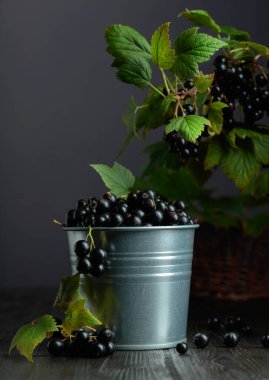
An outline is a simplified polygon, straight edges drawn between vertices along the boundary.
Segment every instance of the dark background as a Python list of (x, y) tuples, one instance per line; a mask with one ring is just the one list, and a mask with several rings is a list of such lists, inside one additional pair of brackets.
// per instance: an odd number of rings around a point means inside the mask
[[(69, 273), (69, 259), (65, 234), (60, 228), (52, 224), (53, 217), (63, 221), (66, 210), (73, 207), (77, 199), (92, 194), (99, 196), (104, 192), (104, 187), (96, 174), (89, 167), (89, 163), (112, 163), (125, 131), (120, 118), (132, 94), (141, 100), (141, 91), (117, 81), (110, 66), (111, 58), (105, 51), (104, 28), (113, 23), (128, 24), (137, 29), (149, 39), (157, 26), (168, 20), (174, 21), (173, 36), (190, 24), (181, 19), (176, 19), (176, 15), (185, 8), (205, 8), (221, 24), (231, 25), (248, 30), (257, 42), (269, 44), (268, 21), (269, 2), (260, 0), (249, 2), (245, 0), (205, 1), (115, 0), (111, 1), (93, 0), (2, 0), (0, 4), (0, 114), (1, 136), (0, 141), (1, 193), (0, 212), (1, 217), (0, 234), (1, 259), (0, 264), (0, 287), (22, 286), (58, 285), (60, 277)], [(142, 143), (133, 143), (119, 161), (138, 174), (146, 161), (141, 154)], [(227, 192), (232, 191), (230, 184), (218, 173), (214, 178), (214, 184)], [(160, 139), (159, 132), (152, 139)]]

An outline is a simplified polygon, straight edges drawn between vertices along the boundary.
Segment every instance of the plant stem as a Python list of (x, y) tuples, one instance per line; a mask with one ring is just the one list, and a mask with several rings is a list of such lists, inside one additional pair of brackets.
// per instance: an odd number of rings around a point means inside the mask
[(167, 80), (168, 80), (165, 73), (163, 69), (161, 67), (160, 71), (161, 70), (162, 75), (166, 89), (168, 94), (170, 93), (170, 91)]
[(164, 98), (165, 98), (165, 95), (157, 88), (150, 82), (149, 81), (149, 86), (158, 93)]

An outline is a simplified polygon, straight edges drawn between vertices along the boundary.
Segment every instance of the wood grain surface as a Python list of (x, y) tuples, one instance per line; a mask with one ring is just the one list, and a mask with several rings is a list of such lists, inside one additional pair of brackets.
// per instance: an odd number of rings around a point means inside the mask
[[(251, 304), (237, 304), (234, 311), (242, 314), (252, 323), (254, 330), (252, 336), (242, 338), (238, 347), (231, 349), (224, 346), (222, 335), (207, 331), (206, 320), (210, 314), (223, 313), (227, 305), (195, 300), (191, 301), (188, 334), (189, 352), (183, 356), (178, 355), (175, 349), (148, 351), (117, 351), (112, 357), (100, 359), (53, 358), (48, 355), (44, 344), (37, 348), (34, 358), (34, 363), (30, 363), (14, 351), (9, 358), (7, 351), (12, 337), (18, 328), (23, 324), (52, 311), (51, 307), (55, 293), (54, 289), (42, 289), (24, 290), (12, 289), (0, 291), (1, 302), (0, 307), (0, 321), (1, 325), (0, 342), (0, 380), (7, 380), (53, 380), (60, 379), (69, 380), (74, 379), (79, 380), (86, 379), (101, 380), (105, 379), (120, 380), (143, 380), (147, 379), (160, 380), (182, 379), (191, 380), (246, 379), (261, 380), (269, 379), (269, 350), (262, 347), (260, 343), (260, 337), (269, 327), (268, 301), (257, 301)], [(210, 344), (205, 350), (198, 350), (193, 346), (192, 337), (198, 331), (209, 333), (210, 337)]]

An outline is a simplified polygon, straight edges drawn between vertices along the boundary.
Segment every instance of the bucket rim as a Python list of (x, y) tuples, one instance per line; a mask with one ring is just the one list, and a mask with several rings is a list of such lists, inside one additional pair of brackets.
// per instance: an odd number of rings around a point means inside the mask
[[(92, 231), (118, 231), (116, 232), (124, 231), (128, 232), (133, 231), (146, 231), (167, 230), (180, 230), (195, 229), (199, 228), (200, 224), (194, 224), (192, 225), (187, 225), (165, 226), (149, 226), (131, 227), (127, 226), (117, 227), (94, 227), (93, 226)], [(62, 227), (63, 230), (68, 232), (75, 231), (87, 231), (90, 229), (87, 227)]]

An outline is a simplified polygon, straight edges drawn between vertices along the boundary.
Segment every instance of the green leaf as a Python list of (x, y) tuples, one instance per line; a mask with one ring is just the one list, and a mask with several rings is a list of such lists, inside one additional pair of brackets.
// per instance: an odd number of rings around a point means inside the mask
[(255, 50), (258, 54), (267, 58), (268, 60), (269, 58), (269, 49), (267, 46), (253, 42), (245, 41), (243, 41), (239, 44), (244, 48), (249, 48)]
[(250, 138), (251, 139), (255, 138), (258, 140), (256, 141), (261, 140), (263, 135), (258, 132), (252, 130), (241, 128), (234, 128), (229, 132), (228, 136), (227, 136), (230, 143), (234, 148), (237, 148), (237, 138), (245, 140), (246, 138)]
[(80, 328), (91, 328), (103, 324), (85, 307), (86, 299), (81, 299), (75, 301), (69, 305), (68, 310), (67, 308), (65, 319), (63, 320), (62, 327), (66, 334), (70, 336), (72, 331), (76, 330)]
[(208, 145), (207, 155), (206, 156), (204, 164), (205, 170), (208, 170), (216, 166), (220, 165), (221, 160), (223, 156), (224, 152), (220, 139), (217, 137), (213, 137), (210, 141)]
[(106, 186), (111, 192), (117, 196), (123, 196), (128, 194), (132, 188), (135, 182), (135, 178), (131, 171), (123, 166), (116, 162), (115, 162), (112, 168), (108, 166), (103, 164), (92, 164), (90, 165), (101, 177), (103, 181)]
[(175, 53), (174, 49), (171, 49), (171, 42), (169, 38), (169, 30), (170, 22), (166, 22), (159, 27), (154, 33), (151, 40), (151, 51), (152, 61), (159, 67), (165, 69), (169, 69), (173, 66), (175, 59)]
[(245, 190), (246, 190), (246, 194), (250, 194), (252, 197), (259, 198), (268, 197), (269, 195), (269, 172), (267, 171), (259, 174), (259, 176), (252, 179)]
[(216, 134), (220, 134), (222, 129), (223, 123), (223, 111), (222, 113), (223, 108), (229, 107), (228, 106), (228, 105), (222, 102), (218, 101), (211, 103), (209, 108), (208, 111), (208, 119), (210, 120), (211, 126), (212, 131), (216, 133)]
[(249, 33), (245, 31), (239, 30), (231, 26), (221, 26), (221, 33), (228, 35), (232, 40), (243, 41), (251, 41), (251, 38)]
[(244, 189), (249, 183), (252, 179), (258, 175), (260, 166), (259, 162), (256, 159), (252, 151), (240, 148), (236, 149), (230, 148), (227, 154), (223, 155), (221, 162), (221, 166), (223, 171), (227, 176), (230, 179), (234, 182), (239, 189)]
[(248, 234), (249, 234), (255, 237), (259, 236), (259, 235), (269, 227), (269, 212), (263, 212), (265, 213), (258, 214), (254, 216), (250, 219), (247, 222), (247, 227), (246, 229)]
[(253, 138), (252, 141), (253, 142), (255, 155), (258, 161), (259, 161), (263, 164), (269, 165), (269, 136), (267, 135), (260, 134), (260, 137)]
[(140, 108), (136, 103), (134, 99), (134, 97), (131, 97), (129, 102), (127, 108), (126, 112), (122, 115), (122, 120), (124, 124), (127, 128), (126, 134), (123, 142), (120, 148), (117, 153), (116, 158), (118, 158), (124, 151), (127, 145), (137, 136), (136, 119), (136, 114), (139, 108)]
[(200, 74), (198, 77), (193, 78), (194, 83), (196, 88), (197, 88), (200, 93), (206, 93), (212, 84), (214, 79), (214, 74), (203, 74), (201, 71)]
[(166, 127), (165, 129), (165, 133), (167, 134), (173, 131), (179, 131), (187, 141), (189, 141), (194, 142), (202, 133), (206, 125), (210, 126), (210, 121), (204, 117), (195, 115), (186, 115), (188, 116), (183, 116), (172, 119)]
[(147, 146), (146, 149), (143, 151), (149, 155), (149, 162), (143, 172), (143, 176), (149, 175), (151, 172), (157, 169), (162, 167), (173, 168), (177, 167), (179, 162), (178, 158), (175, 154), (171, 154), (169, 146), (166, 142), (162, 141)]
[(55, 300), (53, 306), (56, 307), (65, 312), (68, 308), (69, 304), (81, 298), (81, 296), (79, 292), (80, 280), (80, 275), (79, 273), (72, 276), (67, 276), (62, 278), (60, 287), (59, 289)]
[(190, 10), (186, 9), (186, 10), (180, 13), (179, 16), (181, 16), (185, 18), (196, 26), (205, 26), (210, 28), (215, 32), (219, 34), (221, 30), (220, 27), (213, 19), (209, 14), (207, 11), (202, 10), (198, 9), (194, 10)]
[(130, 59), (139, 58), (150, 60), (151, 58), (151, 49), (149, 44), (145, 38), (138, 32), (134, 29), (128, 26), (115, 24), (109, 27), (105, 32), (105, 36), (108, 46), (107, 51), (113, 56), (117, 59), (116, 66), (118, 67)]
[(29, 361), (33, 361), (32, 355), (35, 348), (40, 343), (46, 338), (47, 334), (51, 333), (58, 330), (56, 323), (53, 317), (49, 315), (45, 315), (40, 318), (36, 320), (29, 324), (22, 326), (16, 333), (12, 341), (10, 346), (9, 355), (15, 347), (19, 351), (21, 355), (25, 356)]
[(209, 60), (211, 56), (215, 53), (221, 48), (227, 45), (227, 43), (221, 40), (208, 35), (203, 33), (198, 33), (198, 27), (194, 27), (186, 30), (181, 33), (177, 38), (175, 42), (176, 62), (175, 60), (174, 70), (176, 74), (180, 77), (184, 79), (199, 76), (199, 69), (198, 64)]
[(136, 85), (141, 88), (144, 88), (148, 86), (151, 80), (152, 73), (151, 68), (147, 60), (137, 57), (133, 57), (135, 58), (130, 59), (120, 67), (117, 73), (117, 77), (123, 82)]

